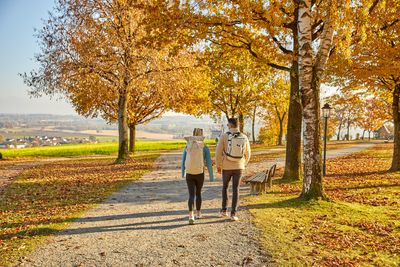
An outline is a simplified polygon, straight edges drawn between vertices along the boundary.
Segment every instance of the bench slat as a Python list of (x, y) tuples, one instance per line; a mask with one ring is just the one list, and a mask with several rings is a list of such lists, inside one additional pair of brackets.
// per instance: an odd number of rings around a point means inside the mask
[(246, 182), (253, 183), (257, 183), (257, 182), (259, 183), (264, 181), (266, 176), (266, 173), (264, 172), (260, 172), (262, 173), (258, 173), (249, 178)]

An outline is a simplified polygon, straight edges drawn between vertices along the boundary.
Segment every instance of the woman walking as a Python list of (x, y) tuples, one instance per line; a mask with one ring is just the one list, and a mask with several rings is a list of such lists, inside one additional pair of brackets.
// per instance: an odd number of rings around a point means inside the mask
[[(214, 181), (211, 156), (209, 148), (204, 143), (203, 129), (199, 128), (195, 128), (193, 132), (193, 136), (185, 137), (187, 144), (184, 151), (182, 159), (182, 178), (186, 177), (186, 180), (189, 193), (188, 207), (189, 209), (189, 224), (194, 224), (196, 219), (201, 219), (201, 208), (202, 200), (201, 193), (204, 182), (204, 167), (206, 162), (210, 181)], [(194, 215), (194, 205), (196, 201), (196, 218)]]

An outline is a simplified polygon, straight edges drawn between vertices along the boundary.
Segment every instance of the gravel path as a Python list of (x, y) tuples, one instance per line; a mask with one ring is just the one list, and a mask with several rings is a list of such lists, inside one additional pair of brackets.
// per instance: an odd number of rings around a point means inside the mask
[[(221, 183), (220, 179), (212, 183), (206, 182), (203, 191), (203, 206), (205, 218), (197, 221), (193, 227), (187, 224), (187, 193), (186, 182), (180, 178), (179, 162), (181, 155), (172, 153), (162, 156), (158, 161), (158, 168), (124, 189), (110, 197), (106, 202), (91, 210), (65, 230), (47, 241), (45, 245), (26, 258), (21, 264), (25, 266), (264, 266), (268, 264), (269, 257), (263, 250), (257, 240), (257, 231), (252, 225), (247, 211), (240, 211), (240, 222), (233, 222), (216, 217), (220, 206), (220, 193)], [(242, 194), (246, 193), (247, 187), (242, 187)]]
[[(107, 201), (90, 210), (82, 217), (59, 234), (47, 240), (45, 244), (17, 265), (28, 266), (265, 266), (269, 265), (271, 259), (257, 240), (258, 233), (251, 223), (251, 217), (246, 210), (241, 209), (239, 222), (232, 222), (216, 217), (220, 206), (220, 196), (221, 182), (219, 178), (215, 183), (206, 182), (203, 191), (203, 207), (205, 218), (197, 221), (195, 226), (188, 226), (187, 221), (187, 190), (185, 181), (180, 178), (179, 162), (181, 154), (171, 153), (160, 157), (156, 170), (147, 174), (138, 181), (111, 196)], [(345, 148), (328, 151), (328, 157), (335, 157), (357, 152), (370, 148), (374, 144), (363, 144)], [(267, 161), (250, 165), (248, 172), (252, 172), (271, 163)], [(279, 158), (274, 160), (280, 167), (284, 163), (284, 159)], [(241, 190), (242, 195), (248, 193), (248, 188), (242, 185)]]
[[(355, 144), (351, 146), (342, 148), (332, 149), (327, 151), (327, 159), (329, 159), (343, 156), (354, 153), (360, 152), (370, 148), (377, 144), (378, 143), (374, 143), (370, 142), (372, 143), (365, 143)], [(248, 168), (247, 171), (248, 174), (252, 174), (260, 171), (265, 170), (271, 166), (271, 165), (276, 163), (278, 168), (279, 167), (284, 167), (285, 163), (285, 157), (280, 157), (278, 158), (272, 159), (251, 164)], [(269, 154), (267, 153), (262, 153), (262, 151), (258, 151), (257, 155), (258, 154)]]

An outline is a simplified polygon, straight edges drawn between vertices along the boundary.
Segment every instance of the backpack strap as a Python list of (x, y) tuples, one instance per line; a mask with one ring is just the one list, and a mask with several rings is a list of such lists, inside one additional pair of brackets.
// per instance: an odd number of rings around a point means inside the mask
[(230, 136), (237, 137), (241, 135), (242, 133), (241, 132), (233, 133), (229, 131), (225, 133), (229, 136), (228, 137)]

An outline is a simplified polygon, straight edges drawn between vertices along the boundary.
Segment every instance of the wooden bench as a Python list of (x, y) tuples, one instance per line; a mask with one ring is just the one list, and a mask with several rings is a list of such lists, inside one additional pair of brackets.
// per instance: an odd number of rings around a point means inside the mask
[(253, 195), (258, 195), (266, 192), (267, 188), (271, 188), (272, 186), (272, 178), (275, 174), (276, 168), (276, 164), (273, 164), (267, 171), (258, 173), (252, 176), (246, 180), (246, 183), (250, 183), (251, 191), (250, 189), (250, 194)]

